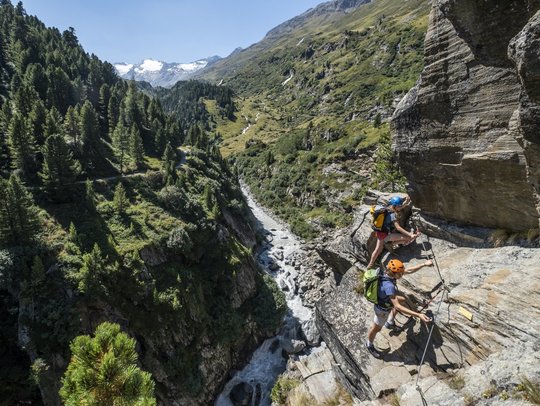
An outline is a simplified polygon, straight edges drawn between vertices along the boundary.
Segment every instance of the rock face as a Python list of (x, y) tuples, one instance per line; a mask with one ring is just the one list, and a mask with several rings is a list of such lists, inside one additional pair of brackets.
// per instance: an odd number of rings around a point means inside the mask
[[(470, 404), (488, 405), (504, 398), (503, 391), (509, 393), (516, 388), (521, 376), (534, 380), (540, 378), (537, 366), (540, 355), (540, 309), (537, 305), (540, 299), (540, 253), (539, 249), (518, 247), (488, 248), (460, 247), (448, 241), (422, 236), (417, 242), (396, 250), (394, 255), (386, 253), (383, 263), (395, 257), (411, 265), (420, 263), (433, 254), (441, 274), (449, 290), (429, 292), (441, 281), (436, 268), (426, 267), (401, 279), (398, 284), (400, 293), (409, 298), (411, 308), (421, 309), (423, 301), (433, 299), (424, 311), (429, 312), (434, 316), (435, 326), (428, 345), (429, 326), (403, 315), (397, 315), (398, 330), (382, 329), (374, 343), (384, 354), (381, 360), (375, 359), (365, 350), (363, 343), (373, 319), (373, 307), (358, 291), (362, 266), (352, 266), (345, 274), (334, 292), (322, 298), (316, 305), (317, 327), (339, 366), (340, 379), (356, 397), (371, 405), (374, 399), (394, 393), (398, 396), (400, 405), (418, 406), (423, 403), (416, 388), (416, 379), (428, 404), (439, 405)], [(334, 256), (338, 256), (360, 242), (347, 230), (327, 250), (334, 250)], [(357, 230), (362, 239), (371, 232), (365, 221)], [(364, 205), (357, 215), (358, 223), (370, 208)], [(425, 360), (420, 370), (419, 363), (426, 348)]]
[(410, 184), (409, 192), (415, 205), (430, 214), (449, 220), (486, 227), (518, 231), (537, 229), (539, 225), (540, 139), (540, 72), (538, 35), (540, 18), (535, 12), (540, 9), (540, 0), (511, 0), (503, 4), (495, 0), (436, 0), (433, 5), (429, 27), (425, 42), (425, 68), (417, 84), (398, 105), (392, 121), (395, 129), (394, 147), (400, 165)]

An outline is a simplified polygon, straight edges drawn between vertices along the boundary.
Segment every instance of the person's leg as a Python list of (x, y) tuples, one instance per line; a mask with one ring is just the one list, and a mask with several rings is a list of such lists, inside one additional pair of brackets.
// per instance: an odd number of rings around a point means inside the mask
[(414, 239), (399, 233), (390, 233), (384, 240), (384, 242), (395, 242), (399, 244), (406, 244), (412, 241)]
[(368, 339), (368, 344), (373, 345), (375, 338), (378, 332), (380, 332), (382, 328), (382, 326), (378, 326), (377, 324), (373, 323), (371, 327), (368, 332), (367, 341)]
[(373, 323), (368, 332), (367, 341), (368, 339), (368, 345), (373, 345), (375, 338), (377, 334), (382, 328), (388, 318), (390, 311), (383, 311), (374, 306), (375, 313)]
[(369, 269), (374, 266), (375, 262), (382, 251), (384, 247), (384, 243), (383, 240), (377, 237), (376, 247), (375, 248), (372, 254), (369, 262), (366, 269)]

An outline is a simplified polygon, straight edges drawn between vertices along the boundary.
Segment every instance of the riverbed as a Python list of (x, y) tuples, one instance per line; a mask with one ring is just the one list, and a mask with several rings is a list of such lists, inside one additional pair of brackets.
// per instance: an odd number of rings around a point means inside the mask
[(265, 340), (252, 356), (248, 364), (229, 381), (216, 401), (214, 406), (234, 406), (232, 399), (251, 399), (250, 405), (266, 406), (271, 404), (270, 395), (271, 390), (277, 378), (285, 369), (287, 361), (285, 354), (300, 353), (306, 355), (313, 351), (317, 351), (316, 347), (320, 344), (319, 336), (315, 326), (313, 310), (304, 305), (295, 282), (299, 272), (303, 271), (302, 266), (294, 265), (291, 257), (304, 249), (302, 241), (292, 233), (286, 224), (276, 219), (256, 202), (247, 189), (243, 186), (243, 191), (247, 202), (257, 221), (259, 229), (266, 237), (265, 241), (255, 257), (265, 272), (272, 276), (285, 295), (288, 307), (287, 313), (283, 321), (281, 330), (277, 336)]

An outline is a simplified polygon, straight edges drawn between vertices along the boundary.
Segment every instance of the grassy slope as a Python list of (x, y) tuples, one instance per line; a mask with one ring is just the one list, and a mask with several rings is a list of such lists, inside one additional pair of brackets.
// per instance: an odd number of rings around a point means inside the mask
[[(269, 37), (227, 60), (221, 61), (206, 75), (206, 79), (221, 81), (232, 87), (239, 94), (237, 119), (233, 122), (215, 118), (215, 128), (223, 138), (222, 153), (235, 158), (240, 165), (240, 170), (258, 198), (289, 221), (302, 225), (295, 230), (306, 237), (315, 236), (314, 224), (330, 225), (347, 223), (349, 206), (356, 203), (371, 180), (364, 170), (371, 162), (364, 155), (371, 156), (381, 135), (388, 131), (387, 125), (373, 126), (378, 111), (384, 118), (391, 114), (395, 101), (413, 86), (422, 68), (423, 40), (427, 24), (429, 6), (426, 1), (414, 0), (399, 2), (392, 0), (377, 0), (346, 15), (314, 18), (286, 35)], [(246, 151), (246, 143), (252, 139), (264, 141), (265, 146), (257, 145)], [(217, 118), (212, 102), (207, 102), (207, 108)], [(336, 163), (342, 170), (335, 172), (327, 168)], [(265, 159), (271, 152), (274, 162), (266, 168), (271, 159)]]

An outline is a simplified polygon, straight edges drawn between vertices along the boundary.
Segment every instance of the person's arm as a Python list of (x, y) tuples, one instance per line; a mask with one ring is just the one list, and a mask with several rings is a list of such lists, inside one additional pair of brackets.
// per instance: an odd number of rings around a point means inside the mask
[(391, 297), (391, 301), (395, 309), (400, 312), (411, 316), (419, 318), (423, 321), (427, 323), (433, 320), (426, 315), (422, 313), (416, 312), (402, 305), (399, 301), (395, 295)]
[(413, 239), (419, 236), (420, 234), (420, 232), (411, 233), (402, 227), (397, 220), (395, 221), (394, 222), (394, 226), (397, 231), (402, 234), (409, 238)]
[(433, 262), (432, 260), (428, 260), (423, 263), (418, 265), (407, 267), (404, 272), (404, 274), (410, 274), (414, 273), (422, 268), (426, 266), (433, 266)]

